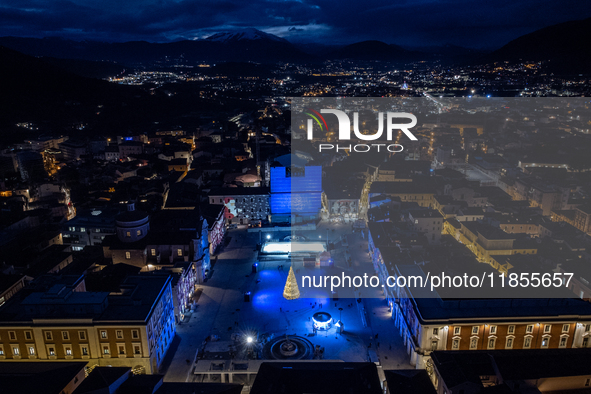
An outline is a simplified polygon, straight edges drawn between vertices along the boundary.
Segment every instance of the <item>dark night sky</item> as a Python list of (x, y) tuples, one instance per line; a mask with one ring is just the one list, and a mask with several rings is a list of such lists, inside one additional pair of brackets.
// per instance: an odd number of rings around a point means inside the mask
[(448, 43), (477, 48), (496, 48), (519, 36), (552, 24), (591, 17), (591, 1), (584, 0), (371, 0), (363, 2), (354, 0), (166, 0), (0, 0), (0, 36), (48, 37), (55, 36), (78, 40), (126, 41), (139, 40), (162, 42), (174, 40), (203, 38), (217, 32), (252, 27), (283, 37), (293, 42), (316, 42), (328, 44), (340, 44), (372, 39), (403, 45), (417, 46), (438, 45)]

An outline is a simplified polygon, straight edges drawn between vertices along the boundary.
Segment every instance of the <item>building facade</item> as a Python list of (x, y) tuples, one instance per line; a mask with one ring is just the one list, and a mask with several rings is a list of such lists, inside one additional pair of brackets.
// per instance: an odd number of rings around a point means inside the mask
[(123, 283), (119, 293), (77, 291), (78, 286), (56, 285), (43, 292), (35, 292), (25, 297), (14, 297), (0, 309), (0, 361), (87, 361), (89, 366), (125, 366), (133, 368), (139, 373), (157, 373), (175, 334), (174, 310), (170, 276), (137, 275), (128, 277)]
[[(591, 304), (579, 299), (450, 299), (413, 297), (412, 291), (408, 288), (394, 288), (391, 304), (394, 323), (402, 337), (411, 361), (411, 365), (429, 369), (430, 363), (430, 352), (438, 350), (486, 350), (591, 348)], [(396, 271), (393, 276), (425, 275), (418, 266), (396, 266)]]
[(224, 217), (227, 224), (248, 224), (252, 222), (259, 222), (263, 220), (268, 220), (271, 211), (270, 206), (270, 197), (269, 188), (259, 187), (237, 188), (225, 188), (214, 190), (209, 194), (209, 203), (213, 205), (225, 205)]

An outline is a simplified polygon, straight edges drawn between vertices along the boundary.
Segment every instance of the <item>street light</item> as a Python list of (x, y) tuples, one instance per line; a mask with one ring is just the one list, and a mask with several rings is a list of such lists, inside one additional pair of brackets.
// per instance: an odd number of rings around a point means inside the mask
[(267, 238), (268, 241), (271, 237), (270, 234), (267, 234), (266, 238)]
[(253, 341), (253, 337), (249, 336), (246, 338), (246, 342), (249, 344), (251, 344)]

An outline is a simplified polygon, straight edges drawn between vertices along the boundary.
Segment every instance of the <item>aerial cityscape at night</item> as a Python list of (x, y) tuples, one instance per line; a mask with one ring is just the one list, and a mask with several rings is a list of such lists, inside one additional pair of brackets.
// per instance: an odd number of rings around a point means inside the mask
[(591, 252), (591, 50), (591, 5), (578, 1), (555, 2), (522, 0), (481, 4), (467, 1), (385, 2), (284, 1), (247, 3), (190, 1), (101, 3), (28, 1), (0, 4), (0, 258), (0, 392), (64, 394), (106, 393), (315, 394), (362, 394), (591, 393)]

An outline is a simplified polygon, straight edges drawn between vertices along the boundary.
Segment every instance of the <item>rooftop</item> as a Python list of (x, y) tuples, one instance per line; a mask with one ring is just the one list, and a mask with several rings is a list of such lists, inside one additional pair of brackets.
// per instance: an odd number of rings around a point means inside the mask
[(494, 351), (435, 351), (430, 354), (435, 366), (446, 386), (450, 389), (467, 382), (481, 384), (481, 376), (499, 376), (501, 381), (514, 381), (535, 380), (562, 377), (568, 377), (587, 376), (591, 374), (591, 365), (588, 361), (591, 356), (591, 349), (551, 349), (519, 350), (515, 349), (508, 351), (504, 350)]
[(422, 182), (416, 182), (372, 182), (370, 189), (370, 193), (403, 194), (413, 193), (420, 194), (435, 194), (435, 185), (431, 184), (427, 184)]
[(417, 393), (424, 394), (436, 394), (436, 391), (426, 370), (386, 370), (384, 373), (387, 383), (388, 390), (392, 394), (413, 394)]
[(298, 394), (313, 393), (318, 394), (349, 393), (381, 394), (382, 390), (375, 363), (365, 362), (277, 362), (267, 363), (261, 363), (261, 365), (251, 390), (251, 394), (271, 393), (276, 394)]
[(30, 361), (26, 362), (4, 362), (0, 363), (0, 380), (2, 383), (2, 391), (6, 393), (55, 394), (61, 394), (66, 387), (83, 369), (87, 363), (85, 362), (39, 362)]
[(471, 232), (475, 234), (480, 234), (488, 240), (506, 240), (515, 239), (515, 236), (506, 233), (498, 227), (494, 227), (490, 225), (484, 223), (473, 221), (466, 221), (462, 222), (462, 226), (466, 228)]
[(239, 196), (246, 195), (270, 195), (270, 188), (266, 187), (226, 187), (224, 188), (212, 189), (208, 194), (210, 197), (215, 196), (234, 196), (241, 195)]
[(45, 291), (22, 291), (8, 301), (0, 310), (0, 324), (30, 324), (33, 319), (41, 318), (62, 319), (89, 319), (94, 323), (106, 321), (123, 322), (136, 321), (147, 321), (151, 315), (153, 306), (170, 282), (170, 276), (136, 275), (127, 277), (123, 282), (117, 293), (97, 292), (76, 292), (64, 286), (56, 285)]

